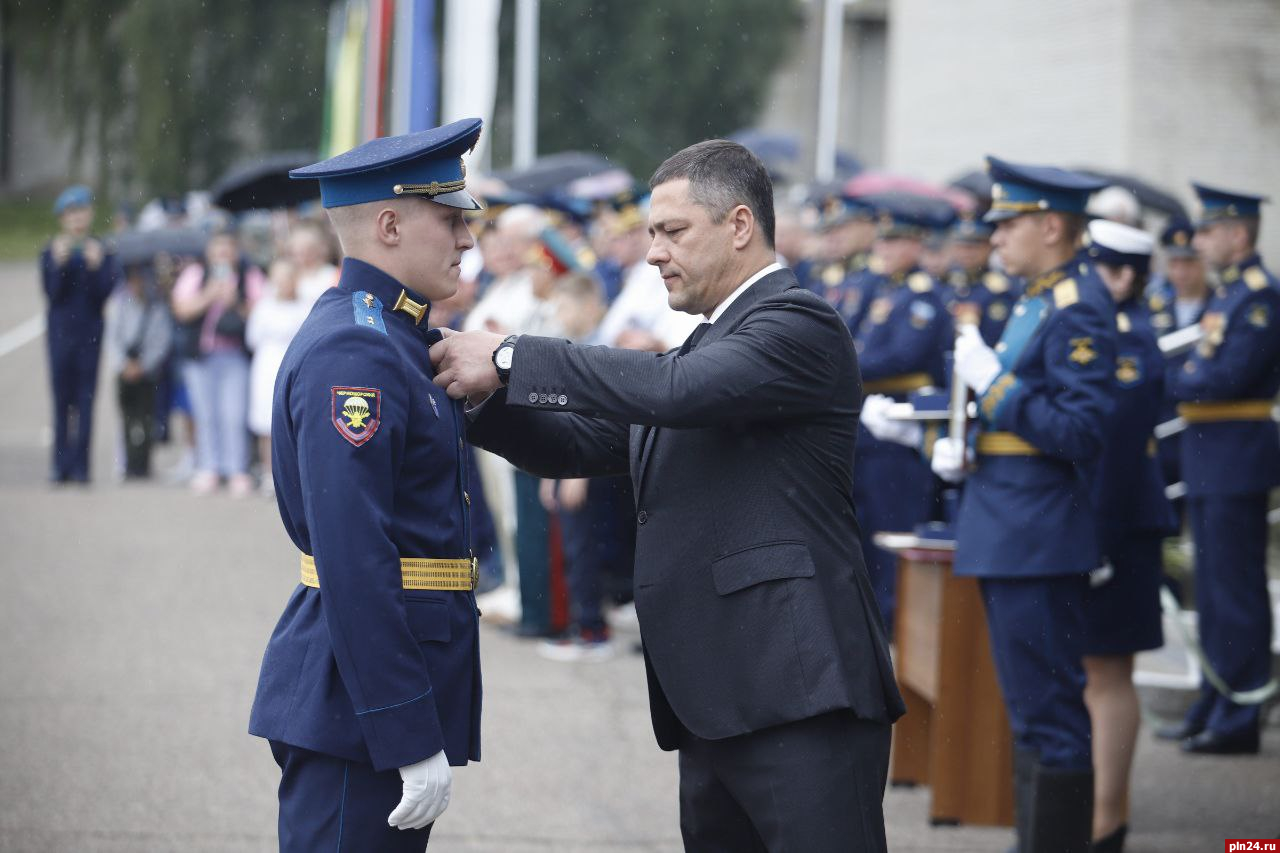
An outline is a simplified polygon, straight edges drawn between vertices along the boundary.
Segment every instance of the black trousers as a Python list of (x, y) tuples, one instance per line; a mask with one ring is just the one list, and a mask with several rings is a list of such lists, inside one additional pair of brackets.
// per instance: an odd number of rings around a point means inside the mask
[(882, 805), (888, 771), (891, 725), (861, 720), (845, 710), (713, 742), (685, 733), (679, 752), (681, 829), (687, 853), (851, 853), (878, 853), (887, 850)]
[(125, 475), (131, 478), (145, 478), (150, 476), (150, 469), (155, 420), (156, 385), (153, 379), (145, 377), (138, 381), (130, 382), (117, 377), (117, 394), (123, 422), (126, 460)]

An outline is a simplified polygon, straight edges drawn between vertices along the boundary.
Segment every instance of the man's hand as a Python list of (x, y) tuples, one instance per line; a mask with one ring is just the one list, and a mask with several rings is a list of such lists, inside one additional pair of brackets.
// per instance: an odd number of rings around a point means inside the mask
[(428, 759), (399, 769), (403, 782), (402, 800), (388, 818), (388, 825), (404, 830), (424, 828), (436, 820), (445, 810), (449, 804), (451, 792), (452, 774), (445, 753), (441, 751)]
[(565, 479), (559, 482), (558, 499), (559, 507), (565, 511), (574, 512), (582, 508), (585, 504), (588, 491), (588, 479), (583, 478)]
[(908, 421), (890, 419), (887, 412), (894, 404), (894, 399), (885, 395), (870, 395), (864, 400), (860, 416), (861, 422), (876, 439), (911, 447), (918, 447), (922, 438), (922, 429), (919, 424)]
[(91, 271), (97, 270), (101, 265), (103, 261), (105, 252), (101, 243), (97, 239), (89, 238), (84, 245), (83, 251), (86, 267)]
[(982, 394), (1001, 373), (1002, 369), (997, 355), (983, 340), (977, 327), (969, 323), (961, 326), (956, 342), (954, 357), (954, 370), (964, 382), (978, 394)]
[(951, 437), (944, 437), (937, 440), (934, 445), (931, 463), (932, 470), (942, 479), (953, 484), (961, 482), (967, 474), (967, 452), (963, 442), (959, 439)]
[(72, 244), (71, 238), (64, 234), (59, 234), (51, 240), (50, 250), (52, 259), (57, 266), (61, 266), (65, 265), (70, 256)]
[(433, 381), (453, 399), (481, 398), (502, 386), (492, 360), (494, 352), (504, 339), (502, 335), (480, 331), (460, 333), (449, 329), (441, 329), (443, 339), (430, 347), (430, 359), (437, 372)]

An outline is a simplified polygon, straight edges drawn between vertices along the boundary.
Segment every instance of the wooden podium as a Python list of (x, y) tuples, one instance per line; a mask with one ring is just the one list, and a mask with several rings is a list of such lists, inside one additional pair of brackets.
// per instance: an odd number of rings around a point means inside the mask
[(934, 825), (972, 824), (1009, 826), (1013, 824), (1012, 746), (1010, 731), (991, 656), (983, 604), (977, 579), (955, 577), (952, 573), (955, 544), (949, 540), (926, 540), (910, 534), (880, 533), (875, 536), (876, 544), (899, 555), (895, 625), (896, 675), (908, 712), (894, 726), (890, 779), (893, 784), (924, 784), (931, 787), (930, 822)]

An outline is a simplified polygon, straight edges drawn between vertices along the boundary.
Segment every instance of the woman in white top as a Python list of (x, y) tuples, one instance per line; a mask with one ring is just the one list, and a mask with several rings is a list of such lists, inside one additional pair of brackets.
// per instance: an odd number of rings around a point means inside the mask
[(298, 270), (290, 261), (278, 260), (270, 266), (270, 287), (267, 293), (255, 306), (248, 319), (246, 331), (246, 341), (253, 354), (251, 367), (248, 422), (250, 429), (258, 439), (263, 470), (262, 491), (272, 493), (270, 449), (271, 417), (275, 379), (286, 350), (314, 304), (300, 295)]

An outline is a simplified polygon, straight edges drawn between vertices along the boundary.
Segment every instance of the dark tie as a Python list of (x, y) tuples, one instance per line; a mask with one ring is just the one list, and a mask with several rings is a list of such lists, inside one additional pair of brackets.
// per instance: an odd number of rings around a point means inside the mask
[(707, 331), (711, 328), (712, 324), (707, 321), (698, 325), (679, 349), (678, 355), (684, 355), (694, 349), (705, 335)]

